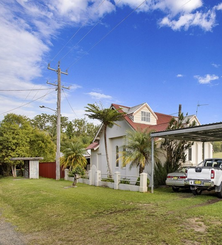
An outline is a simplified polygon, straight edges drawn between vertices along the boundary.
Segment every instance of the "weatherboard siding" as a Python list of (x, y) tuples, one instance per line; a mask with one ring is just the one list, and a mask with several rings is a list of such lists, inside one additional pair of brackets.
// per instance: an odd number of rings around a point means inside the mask
[[(157, 123), (157, 121), (152, 111), (150, 110), (145, 106), (143, 107), (137, 111), (134, 115), (134, 122), (136, 123), (140, 123), (150, 125), (156, 125)], [(141, 118), (141, 113), (142, 111), (147, 112), (151, 113), (150, 114), (150, 122), (142, 121)]]

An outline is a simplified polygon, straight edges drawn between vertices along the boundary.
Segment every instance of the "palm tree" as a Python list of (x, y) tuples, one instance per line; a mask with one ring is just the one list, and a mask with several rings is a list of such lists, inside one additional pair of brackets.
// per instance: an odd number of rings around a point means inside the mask
[(107, 167), (108, 175), (111, 179), (112, 177), (112, 172), (110, 166), (108, 153), (107, 144), (107, 136), (106, 138), (107, 131), (107, 127), (112, 127), (115, 125), (120, 126), (114, 122), (117, 121), (119, 121), (123, 119), (125, 114), (124, 112), (119, 112), (118, 110), (111, 108), (105, 108), (105, 109), (97, 104), (88, 104), (88, 105), (86, 108), (86, 112), (90, 113), (89, 114), (85, 114), (91, 119), (96, 119), (100, 121), (103, 125), (104, 129), (104, 133), (105, 153), (106, 153)]
[(85, 150), (82, 144), (78, 142), (72, 142), (68, 144), (68, 146), (63, 150), (64, 155), (61, 159), (61, 164), (63, 167), (63, 169), (68, 167), (70, 171), (73, 171), (74, 173), (74, 177), (73, 186), (75, 186), (77, 181), (77, 174), (79, 174), (82, 168), (83, 170), (86, 165), (87, 165), (87, 161), (83, 154), (84, 154)]
[[(150, 132), (148, 132), (148, 130), (139, 130), (135, 131), (128, 131), (126, 138), (127, 143), (123, 146), (122, 156), (119, 158), (121, 158), (123, 163), (123, 167), (124, 167), (128, 164), (130, 164), (130, 169), (134, 166), (139, 167), (139, 174), (143, 172), (146, 164), (148, 164), (149, 161), (151, 157), (151, 141)], [(156, 155), (155, 158), (157, 159)]]

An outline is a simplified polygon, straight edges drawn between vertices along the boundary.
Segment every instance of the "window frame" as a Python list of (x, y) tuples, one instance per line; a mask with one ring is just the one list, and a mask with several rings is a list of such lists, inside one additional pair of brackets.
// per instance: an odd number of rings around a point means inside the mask
[(116, 166), (118, 169), (119, 165), (119, 147), (120, 146), (116, 145)]
[(192, 148), (191, 146), (188, 150), (188, 161), (192, 161)]
[(144, 122), (150, 122), (150, 112), (145, 111), (141, 111), (141, 121)]

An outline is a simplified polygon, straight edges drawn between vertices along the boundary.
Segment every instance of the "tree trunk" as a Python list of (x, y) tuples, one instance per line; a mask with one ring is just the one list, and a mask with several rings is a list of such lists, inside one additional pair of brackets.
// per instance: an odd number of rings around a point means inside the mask
[(13, 177), (17, 177), (16, 170), (16, 165), (13, 165), (11, 166), (12, 172)]
[(139, 166), (139, 174), (143, 173), (144, 167), (143, 168), (140, 164)]
[(106, 133), (107, 127), (108, 126), (104, 125), (104, 136), (105, 150), (106, 154), (107, 166), (108, 177), (111, 178), (112, 178), (112, 174), (110, 166), (108, 153), (107, 144), (107, 140)]
[(78, 175), (74, 174), (74, 180), (72, 184), (73, 187), (76, 187), (77, 181), (77, 176)]

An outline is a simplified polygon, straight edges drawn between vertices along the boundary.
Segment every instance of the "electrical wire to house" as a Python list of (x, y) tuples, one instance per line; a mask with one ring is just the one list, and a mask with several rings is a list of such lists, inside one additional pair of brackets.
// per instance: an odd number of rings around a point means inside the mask
[[(120, 25), (127, 19), (136, 11), (145, 3), (148, 1), (146, 0), (143, 1), (135, 8), (124, 18), (116, 25), (105, 35), (95, 44), (84, 54), (79, 58), (72, 63), (68, 66), (67, 70), (75, 64), (80, 60), (93, 49), (101, 42), (111, 33)], [(188, 0), (187, 2), (182, 5), (183, 6), (184, 6), (193, 0)], [(121, 0), (120, 1), (115, 4), (118, 4)]]
[[(95, 44), (87, 51), (87, 54), (106, 38), (109, 34), (110, 34), (120, 25), (127, 19), (137, 10), (148, 0), (145, 0), (142, 2), (135, 8), (126, 16), (119, 22), (106, 34)], [(86, 54), (83, 54), (81, 57), (69, 65), (67, 69), (65, 70), (67, 70), (75, 64), (85, 56)]]
[(6, 114), (13, 111), (26, 106), (27, 105), (32, 103), (45, 97), (55, 91), (50, 91), (50, 92), (45, 94), (45, 95), (42, 96), (37, 98), (37, 99), (32, 100), (19, 106), (12, 109), (4, 112), (0, 114), (1, 115)]
[(192, 1), (193, 0), (188, 0), (187, 2), (182, 5), (182, 7)]
[[(87, 37), (94, 29), (97, 25), (101, 23), (102, 19), (104, 19), (108, 13), (107, 13), (100, 19), (99, 20), (99, 21), (95, 23), (93, 27), (78, 41), (67, 53), (63, 56), (62, 57), (60, 60), (60, 61), (66, 57), (76, 46), (77, 48), (77, 45)], [(116, 4), (117, 4), (121, 1), (123, 0), (119, 0)]]
[(1, 90), (0, 88), (0, 92), (24, 92), (29, 91), (44, 90), (51, 90), (55, 88), (46, 88), (44, 89), (15, 89), (11, 90), (13, 89)]
[[(87, 23), (87, 21), (85, 21), (71, 37), (65, 44), (56, 54), (50, 61), (51, 62), (55, 60), (55, 59), (64, 49), (70, 42), (79, 32)], [(90, 30), (91, 31), (87, 32), (87, 34), (83, 35), (85, 36), (73, 46), (70, 51), (67, 52), (60, 60), (60, 61), (68, 55), (82, 40), (101, 22), (101, 18)], [(96, 9), (97, 11), (100, 7), (106, 0), (102, 0), (100, 4), (99, 4)], [(106, 16), (105, 14), (102, 19)], [(120, 1), (122, 0), (118, 0)]]
[[(119, 22), (106, 34), (96, 43), (86, 52), (88, 53), (91, 51), (100, 43), (110, 34), (127, 19), (137, 10), (148, 0), (144, 0), (126, 16)], [(0, 92), (19, 92), (30, 91), (49, 90), (54, 90), (54, 88), (43, 88), (39, 89), (24, 89), (26, 90), (20, 89), (14, 89), (0, 90)], [(77, 35), (80, 30), (84, 27), (85, 23), (72, 35), (72, 36), (66, 43), (57, 53), (51, 60), (52, 61), (58, 56), (73, 38)], [(75, 45), (71, 50), (64, 55), (61, 59), (64, 59), (72, 50), (75, 47), (96, 27), (101, 21), (101, 18)], [(51, 93), (51, 92), (32, 100), (29, 102), (10, 110), (2, 113), (0, 115), (7, 113), (25, 106), (40, 99), (45, 97), (46, 96)], [(84, 54), (78, 59), (74, 62), (69, 65), (67, 69), (67, 70), (85, 56), (87, 54)], [(73, 112), (75, 113), (75, 112), (71, 106), (70, 102), (68, 100), (66, 94), (65, 96)], [(97, 9), (106, 1), (104, 0), (98, 5)], [(190, 2), (192, 0), (188, 0), (185, 4), (181, 5), (183, 6)], [(120, 0), (116, 3), (118, 4), (121, 0)], [(104, 18), (106, 15), (102, 17)]]
[(74, 110), (71, 105), (71, 104), (68, 99), (66, 95), (66, 94), (62, 88), (62, 91), (71, 109), (75, 115), (77, 118), (77, 116)]

